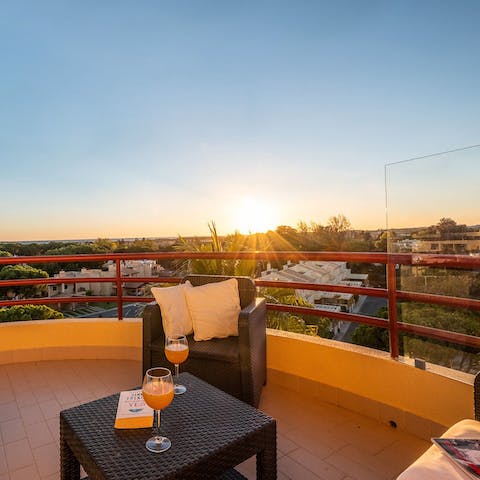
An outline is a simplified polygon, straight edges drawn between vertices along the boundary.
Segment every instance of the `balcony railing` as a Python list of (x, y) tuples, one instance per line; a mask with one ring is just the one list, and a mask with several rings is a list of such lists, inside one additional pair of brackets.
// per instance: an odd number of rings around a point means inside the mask
[(7, 280), (0, 281), (0, 287), (107, 282), (116, 284), (117, 296), (86, 296), (37, 298), (0, 301), (0, 307), (30, 304), (40, 304), (116, 302), (118, 307), (118, 319), (122, 319), (123, 304), (129, 302), (149, 302), (154, 298), (123, 295), (122, 284), (126, 282), (180, 283), (181, 277), (134, 277), (122, 276), (120, 263), (124, 260), (214, 260), (295, 261), (305, 260), (328, 261), (340, 261), (354, 263), (382, 264), (386, 266), (387, 280), (386, 288), (357, 287), (341, 285), (268, 281), (260, 279), (255, 280), (257, 286), (333, 292), (378, 297), (388, 299), (388, 319), (343, 312), (327, 311), (304, 307), (268, 303), (267, 308), (271, 310), (336, 319), (384, 328), (388, 330), (390, 342), (390, 353), (393, 358), (399, 357), (399, 336), (401, 332), (476, 348), (480, 348), (480, 337), (419, 325), (400, 322), (397, 317), (397, 300), (412, 301), (451, 307), (480, 310), (480, 300), (448, 296), (402, 291), (397, 289), (396, 271), (397, 265), (407, 265), (480, 270), (480, 257), (460, 255), (411, 254), (366, 253), (362, 252), (317, 252), (278, 251), (274, 252), (175, 252), (45, 256), (0, 257), (0, 265), (52, 263), (80, 263), (114, 261), (116, 265), (116, 275), (111, 277), (51, 278)]

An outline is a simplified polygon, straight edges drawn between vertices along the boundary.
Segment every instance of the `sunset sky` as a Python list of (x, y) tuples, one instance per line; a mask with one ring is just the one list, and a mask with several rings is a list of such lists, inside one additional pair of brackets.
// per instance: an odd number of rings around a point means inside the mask
[[(4, 0), (1, 5), (0, 26), (1, 73), (0, 78), (0, 241), (111, 237), (139, 237), (207, 234), (207, 222), (215, 220), (220, 233), (260, 231), (284, 224), (294, 226), (301, 220), (326, 224), (330, 216), (343, 213), (355, 228), (386, 228), (384, 164), (479, 143), (480, 79), (480, 2), (475, 0), (375, 1), (244, 1), (216, 0), (164, 1), (160, 0), (116, 1)], [(480, 148), (386, 167), (391, 226), (435, 224), (441, 216), (451, 216), (461, 223), (480, 223), (473, 206), (479, 205)]]

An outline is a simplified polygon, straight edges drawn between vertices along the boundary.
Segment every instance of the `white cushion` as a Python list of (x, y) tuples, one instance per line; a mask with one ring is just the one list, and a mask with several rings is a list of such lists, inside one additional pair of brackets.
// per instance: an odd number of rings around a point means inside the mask
[[(465, 480), (470, 478), (461, 468), (456, 466), (442, 451), (439, 447), (433, 445), (421, 456), (400, 475), (396, 480)], [(455, 424), (442, 435), (443, 438), (480, 438), (480, 422), (474, 420), (466, 419)]]
[(225, 281), (212, 283), (183, 290), (192, 321), (195, 341), (208, 340), (212, 338), (224, 338), (230, 336), (238, 336), (238, 317), (240, 310), (240, 304), (238, 288), (238, 283), (236, 279), (230, 279)]
[(193, 324), (187, 306), (184, 293), (185, 291), (193, 288), (189, 281), (177, 286), (161, 288), (162, 287), (153, 287), (151, 290), (154, 297), (161, 309), (163, 328), (166, 336), (177, 335), (187, 335), (193, 333)]

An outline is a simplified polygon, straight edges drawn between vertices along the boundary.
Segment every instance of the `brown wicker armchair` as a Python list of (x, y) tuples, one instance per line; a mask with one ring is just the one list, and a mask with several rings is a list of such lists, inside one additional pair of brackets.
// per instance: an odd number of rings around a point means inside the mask
[[(235, 277), (238, 281), (241, 311), (239, 315), (239, 336), (195, 342), (192, 334), (188, 338), (190, 351), (188, 360), (181, 365), (181, 371), (187, 371), (232, 395), (256, 407), (259, 405), (262, 386), (266, 383), (266, 306), (265, 299), (256, 298), (256, 289), (253, 280), (248, 277)], [(143, 314), (143, 372), (154, 366), (166, 365), (169, 363), (164, 354), (164, 346), (165, 338), (158, 303), (154, 302), (147, 305)], [(205, 275), (189, 275), (183, 279), (182, 283), (189, 280), (193, 286), (222, 281), (232, 277)]]

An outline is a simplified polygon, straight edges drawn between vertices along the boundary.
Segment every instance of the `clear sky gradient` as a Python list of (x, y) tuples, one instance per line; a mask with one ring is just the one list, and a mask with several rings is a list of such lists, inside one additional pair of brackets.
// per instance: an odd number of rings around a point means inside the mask
[[(263, 230), (282, 224), (295, 226), (300, 219), (325, 224), (330, 216), (343, 212), (355, 228), (385, 228), (384, 164), (408, 158), (479, 143), (480, 79), (480, 2), (475, 0), (373, 1), (278, 1), (45, 0), (2, 0), (0, 7), (0, 240), (163, 236), (206, 234), (208, 221), (215, 220), (220, 233)], [(444, 213), (439, 209), (416, 219), (414, 210), (395, 213), (398, 222), (410, 225), (435, 223)], [(480, 223), (463, 213), (460, 203), (451, 212), (459, 221)], [(432, 168), (420, 184), (427, 192), (429, 176), (442, 174), (443, 169)], [(478, 152), (466, 162), (480, 163)], [(409, 174), (400, 176), (407, 190)], [(463, 181), (475, 180), (464, 172)]]

